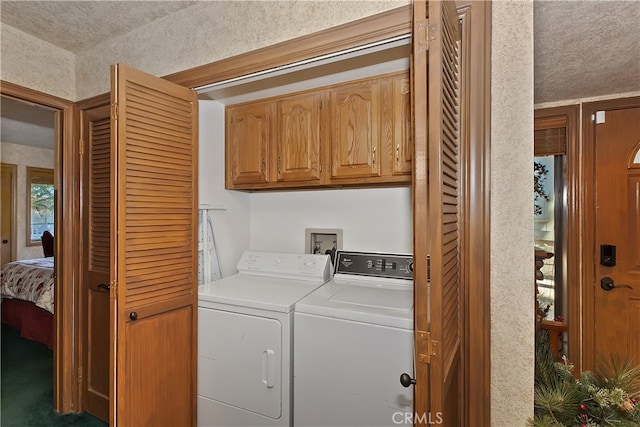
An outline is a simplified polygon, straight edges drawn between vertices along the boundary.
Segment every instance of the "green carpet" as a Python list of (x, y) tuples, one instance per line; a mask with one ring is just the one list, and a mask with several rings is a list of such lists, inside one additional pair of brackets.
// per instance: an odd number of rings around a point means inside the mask
[(2, 427), (41, 427), (73, 426), (104, 427), (108, 424), (88, 414), (58, 414), (53, 411), (53, 352), (44, 345), (39, 343), (21, 338), (18, 331), (2, 324), (1, 335), (1, 358), (0, 423)]

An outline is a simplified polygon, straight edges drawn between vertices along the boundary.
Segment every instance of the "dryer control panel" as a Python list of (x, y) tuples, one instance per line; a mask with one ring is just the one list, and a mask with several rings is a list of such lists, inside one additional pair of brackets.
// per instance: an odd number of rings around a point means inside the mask
[(335, 274), (342, 274), (374, 277), (413, 280), (413, 259), (412, 255), (404, 254), (338, 251), (336, 255), (336, 265)]
[(257, 251), (245, 251), (238, 262), (237, 269), (240, 274), (291, 279), (314, 282), (321, 284), (331, 279), (331, 263), (329, 255), (284, 253)]

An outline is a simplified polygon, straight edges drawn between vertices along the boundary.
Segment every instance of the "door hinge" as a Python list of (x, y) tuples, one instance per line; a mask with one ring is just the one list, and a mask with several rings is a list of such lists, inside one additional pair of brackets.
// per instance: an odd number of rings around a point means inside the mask
[(79, 367), (78, 370), (78, 382), (79, 384), (82, 383), (82, 367)]
[(418, 47), (418, 52), (428, 51), (429, 47), (429, 38), (430, 34), (429, 21), (428, 19), (417, 22), (416, 35)]
[(431, 333), (422, 331), (416, 331), (417, 337), (417, 356), (418, 362), (430, 364), (432, 357), (437, 357), (436, 351), (435, 349), (438, 343), (438, 342), (431, 339)]
[(112, 280), (109, 285), (111, 293), (115, 296), (117, 296), (117, 282), (116, 280)]
[(595, 114), (592, 114), (591, 118), (594, 123), (595, 121), (595, 124), (601, 124), (605, 123), (605, 111), (596, 111)]
[(117, 103), (115, 103), (111, 105), (111, 120), (117, 121), (118, 119), (118, 107)]
[(79, 155), (82, 156), (84, 155), (84, 149), (85, 141), (81, 138), (79, 141)]

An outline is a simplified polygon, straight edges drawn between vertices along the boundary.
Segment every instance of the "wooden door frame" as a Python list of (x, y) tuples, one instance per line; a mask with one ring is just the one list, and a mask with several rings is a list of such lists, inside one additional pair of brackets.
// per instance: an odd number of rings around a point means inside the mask
[(581, 195), (579, 202), (581, 214), (580, 233), (583, 237), (583, 250), (581, 255), (582, 269), (581, 287), (582, 295), (582, 305), (581, 309), (582, 319), (582, 342), (580, 358), (582, 370), (592, 370), (596, 367), (593, 352), (588, 350), (595, 347), (595, 293), (597, 289), (595, 285), (595, 217), (595, 160), (595, 123), (592, 118), (596, 111), (603, 111), (619, 109), (640, 107), (640, 96), (633, 97), (596, 101), (582, 104), (582, 160), (581, 165), (582, 175), (579, 182)]
[[(467, 403), (462, 415), (462, 425), (491, 425), (491, 347), (490, 248), (491, 124), (491, 2), (458, 1), (458, 10), (461, 23), (462, 37), (460, 96), (461, 107), (460, 196), (461, 221), (464, 225), (460, 248), (462, 316), (462, 353), (463, 401)], [(465, 68), (474, 71), (465, 73)]]
[(79, 219), (79, 194), (77, 174), (79, 169), (78, 149), (73, 137), (73, 102), (5, 81), (0, 81), (0, 94), (20, 101), (52, 110), (56, 113), (55, 118), (56, 138), (54, 150), (55, 226), (55, 251), (57, 255), (55, 261), (56, 279), (54, 301), (55, 310), (54, 317), (53, 409), (60, 412), (77, 411), (77, 396), (78, 360), (74, 347), (78, 317), (74, 309), (74, 297), (77, 293), (80, 264), (73, 261), (78, 260), (79, 248), (74, 243), (80, 235)]
[(2, 167), (10, 171), (12, 177), (11, 188), (10, 210), (11, 212), (11, 223), (10, 236), (11, 242), (9, 250), (10, 252), (10, 261), (15, 261), (17, 254), (17, 228), (15, 218), (17, 218), (17, 164), (1, 163)]

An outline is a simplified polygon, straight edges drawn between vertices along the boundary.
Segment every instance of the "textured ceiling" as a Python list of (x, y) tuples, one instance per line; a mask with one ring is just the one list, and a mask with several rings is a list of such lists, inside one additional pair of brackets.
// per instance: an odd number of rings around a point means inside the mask
[[(608, 0), (604, 1), (538, 0), (534, 2), (534, 52), (535, 104), (592, 97), (640, 90), (640, 0), (622, 1)], [(198, 1), (13, 1), (1, 0), (0, 5), (0, 20), (4, 23), (70, 51), (76, 53), (105, 41), (119, 36), (192, 5)], [(3, 127), (9, 122), (3, 121)]]
[(535, 103), (574, 99), (635, 91), (640, 91), (640, 1), (538, 1), (534, 3), (534, 63)]
[(1, 21), (31, 35), (44, 40), (69, 51), (76, 53), (96, 45), (103, 41), (114, 38), (197, 3), (196, 1), (10, 1), (2, 0), (0, 4), (0, 17)]

